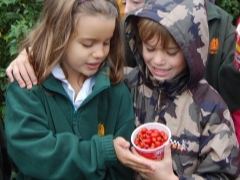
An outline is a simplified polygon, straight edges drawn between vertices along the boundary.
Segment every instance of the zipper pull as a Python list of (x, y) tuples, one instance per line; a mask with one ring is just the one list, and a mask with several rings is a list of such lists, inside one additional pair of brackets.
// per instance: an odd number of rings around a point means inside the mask
[(72, 125), (73, 126), (73, 130), (76, 136), (77, 135), (80, 141), (81, 139), (82, 141), (82, 138), (80, 134), (79, 130), (77, 126), (76, 119), (76, 114), (77, 116), (76, 110), (74, 113)]

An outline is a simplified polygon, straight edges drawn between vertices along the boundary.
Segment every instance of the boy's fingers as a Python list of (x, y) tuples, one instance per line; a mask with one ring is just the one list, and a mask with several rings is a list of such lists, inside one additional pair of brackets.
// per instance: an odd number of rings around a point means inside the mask
[(37, 80), (34, 72), (33, 69), (29, 63), (26, 63), (24, 67), (24, 69), (25, 71), (21, 73), (22, 77), (26, 84), (28, 89), (31, 89), (32, 87), (32, 86), (37, 84)]
[[(34, 71), (32, 67), (28, 62), (25, 66), (27, 70), (29, 76), (32, 84), (35, 85), (37, 84), (37, 79)], [(27, 80), (26, 83), (28, 84)]]
[(165, 145), (164, 150), (164, 158), (171, 158), (171, 146), (170, 148), (171, 144), (169, 142)]
[(6, 69), (6, 73), (11, 83), (12, 82), (14, 81), (14, 79), (12, 72), (13, 70), (12, 66), (12, 62)]
[(10, 81), (13, 82), (15, 78), (21, 88), (23, 88), (27, 86), (28, 89), (31, 89), (33, 84), (36, 85), (37, 83), (37, 79), (35, 73), (28, 60), (26, 51), (25, 50), (21, 52), (16, 59), (14, 59), (6, 69), (6, 73)]
[(26, 73), (27, 75), (26, 68), (25, 69), (24, 65), (19, 65), (17, 66), (13, 66), (13, 75), (16, 80), (21, 88), (22, 88), (26, 87), (26, 84), (24, 78), (26, 79)]
[(145, 164), (141, 164), (130, 162), (129, 162), (128, 166), (135, 170), (135, 171), (143, 173), (152, 173), (155, 171), (153, 169), (149, 167), (150, 166)]
[(155, 172), (152, 170), (150, 170), (146, 168), (138, 167), (134, 167), (136, 168), (132, 168), (133, 170), (139, 173), (149, 173), (150, 174)]

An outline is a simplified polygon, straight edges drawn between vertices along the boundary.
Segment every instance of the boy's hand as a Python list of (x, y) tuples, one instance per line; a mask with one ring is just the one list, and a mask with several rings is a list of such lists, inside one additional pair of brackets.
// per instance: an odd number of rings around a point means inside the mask
[(18, 83), (21, 88), (25, 88), (27, 85), (27, 89), (31, 89), (32, 87), (32, 85), (36, 85), (37, 83), (37, 79), (36, 77), (33, 69), (29, 63), (27, 53), (26, 55), (26, 51), (24, 51), (20, 53), (17, 58), (13, 60), (6, 70), (6, 73), (10, 81), (13, 82), (15, 77)]
[[(153, 161), (148, 159), (144, 159), (147, 161), (151, 161), (153, 166), (154, 166), (156, 170), (155, 171), (154, 173), (150, 173), (146, 172), (145, 173), (139, 172), (144, 179), (149, 180), (167, 180), (165, 179), (174, 180), (179, 180), (179, 178), (175, 175), (173, 171), (172, 164), (171, 150), (170, 143), (169, 143), (165, 146), (164, 151), (164, 159), (161, 161)], [(134, 154), (138, 154), (134, 148), (132, 150)]]

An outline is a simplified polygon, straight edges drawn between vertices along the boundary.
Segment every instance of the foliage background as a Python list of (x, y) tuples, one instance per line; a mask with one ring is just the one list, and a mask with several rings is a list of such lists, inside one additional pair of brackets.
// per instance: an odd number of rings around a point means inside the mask
[[(0, 3), (0, 120), (4, 120), (5, 106), (5, 100), (4, 95), (8, 80), (5, 73), (6, 66), (7, 67), (11, 61), (15, 58), (18, 53), (18, 43), (30, 29), (34, 27), (37, 22), (39, 15), (40, 10), (43, 4), (44, 0), (1, 0)], [(236, 0), (216, 0), (216, 4), (226, 10), (232, 18), (234, 26), (235, 26), (240, 13), (240, 3)]]
[(5, 100), (4, 96), (8, 80), (6, 76), (5, 70), (11, 61), (15, 58), (18, 53), (18, 43), (30, 29), (34, 27), (38, 19), (40, 10), (42, 6), (44, 0), (1, 0), (0, 3), (0, 120), (4, 120), (5, 108)]
[[(6, 68), (13, 59), (17, 56), (18, 52), (18, 45), (20, 41), (24, 36), (27, 33), (32, 29), (37, 22), (44, 0), (0, 0), (0, 123), (2, 123), (4, 119), (5, 111), (5, 92), (8, 81), (5, 71)], [(236, 0), (217, 0), (214, 2), (228, 12), (232, 19), (233, 24), (236, 25), (237, 19), (240, 15), (240, 3)]]

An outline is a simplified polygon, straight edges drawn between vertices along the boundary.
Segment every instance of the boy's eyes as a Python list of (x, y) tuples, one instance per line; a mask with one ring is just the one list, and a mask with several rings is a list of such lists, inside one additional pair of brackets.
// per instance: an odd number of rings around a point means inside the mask
[(156, 50), (153, 48), (147, 48), (149, 47), (145, 48), (148, 50), (146, 51), (153, 52)]
[[(167, 50), (162, 50), (164, 51), (170, 56), (174, 56), (180, 51), (178, 49), (174, 50), (169, 50), (165, 49)], [(146, 47), (147, 51), (149, 52), (153, 52), (156, 50), (153, 48)]]
[(167, 50), (167, 54), (170, 56), (175, 56), (178, 52), (179, 51), (170, 52), (172, 51), (168, 52)]

